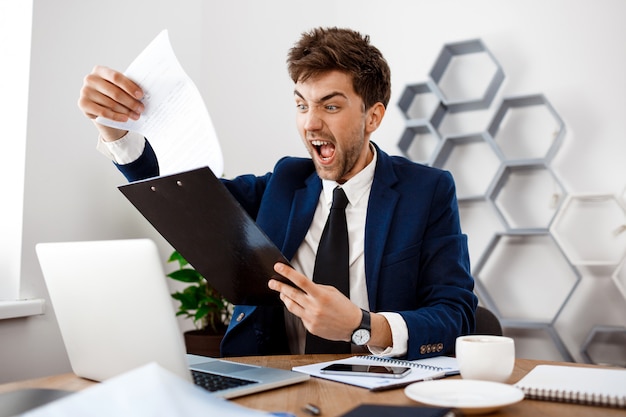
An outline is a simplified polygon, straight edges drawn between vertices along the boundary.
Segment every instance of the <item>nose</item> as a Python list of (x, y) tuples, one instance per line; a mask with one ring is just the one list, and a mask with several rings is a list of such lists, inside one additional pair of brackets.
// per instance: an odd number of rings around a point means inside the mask
[(317, 111), (313, 109), (309, 109), (303, 116), (304, 120), (303, 128), (307, 131), (314, 131), (321, 130), (323, 125), (322, 119)]

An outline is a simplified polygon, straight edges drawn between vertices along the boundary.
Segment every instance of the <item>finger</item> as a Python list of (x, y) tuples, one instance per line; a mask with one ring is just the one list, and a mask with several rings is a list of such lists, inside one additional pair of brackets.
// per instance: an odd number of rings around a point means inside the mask
[(123, 75), (116, 73), (119, 76), (113, 76), (107, 75), (108, 79), (97, 73), (91, 73), (85, 77), (83, 88), (81, 95), (90, 100), (121, 113), (129, 110), (136, 113), (140, 113), (143, 109), (143, 103), (134, 94), (144, 97), (140, 89), (138, 93), (133, 91), (129, 92), (128, 89), (134, 90), (134, 87), (127, 85), (127, 83), (133, 83), (125, 77), (120, 79)]
[(107, 81), (113, 85), (117, 86), (127, 94), (137, 100), (141, 100), (143, 98), (144, 94), (140, 86), (138, 85), (129, 78), (120, 72), (104, 66), (97, 66), (93, 68), (92, 74), (96, 75)]
[(284, 293), (280, 293), (280, 298), (283, 303), (287, 309), (288, 311), (297, 316), (300, 317), (304, 311), (304, 307), (302, 306), (295, 300)]
[(289, 312), (299, 317), (304, 313), (304, 308), (297, 299), (305, 300), (306, 294), (296, 289), (290, 285), (281, 282), (274, 279), (271, 279), (268, 283), (268, 287), (273, 290), (279, 292), (279, 297)]
[(136, 97), (143, 97), (143, 93), (137, 85), (122, 74), (118, 72), (105, 67), (95, 67), (93, 71), (84, 78), (83, 86), (81, 90), (78, 105), (88, 117), (93, 118), (100, 116), (119, 121), (127, 121), (129, 117), (135, 120), (139, 118), (144, 109), (144, 104)]
[(288, 284), (279, 281), (275, 279), (271, 279), (268, 283), (269, 288), (280, 293), (281, 297), (283, 296), (287, 297), (300, 305), (302, 305), (306, 302), (305, 298), (307, 295), (305, 292)]
[(285, 264), (279, 262), (274, 265), (274, 269), (277, 273), (286, 278), (303, 291), (308, 294), (315, 290), (315, 284), (311, 280), (301, 273), (297, 271), (291, 267)]
[(93, 119), (99, 116), (119, 122), (126, 122), (129, 118), (135, 120), (140, 119), (140, 115), (141, 114), (126, 107), (106, 96), (94, 91), (89, 92), (88, 89), (83, 89), (83, 93), (80, 98), (78, 104), (79, 107), (88, 118)]

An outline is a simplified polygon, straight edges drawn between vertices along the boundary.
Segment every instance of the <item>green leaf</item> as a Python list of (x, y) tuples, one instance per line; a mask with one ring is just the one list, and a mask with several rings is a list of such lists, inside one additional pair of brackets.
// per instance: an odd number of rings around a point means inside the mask
[(196, 298), (193, 294), (181, 293), (177, 293), (172, 295), (172, 297), (181, 303), (180, 309), (185, 311), (190, 310), (195, 310), (197, 306)]
[(201, 305), (196, 312), (195, 316), (195, 320), (199, 320), (203, 318), (207, 315), (209, 311), (209, 307), (205, 305)]
[(230, 320), (229, 304), (204, 278), (201, 274), (197, 271), (182, 257), (178, 251), (174, 251), (167, 262), (177, 262), (180, 268), (166, 275), (168, 277), (181, 282), (189, 283), (189, 285), (182, 290), (171, 294), (172, 298), (180, 302), (176, 315), (185, 317), (193, 320), (195, 326), (199, 329), (209, 328), (215, 330), (226, 323)]
[(204, 279), (200, 273), (193, 269), (189, 268), (184, 268), (172, 272), (166, 275), (175, 280), (190, 283), (200, 283)]
[(184, 257), (177, 251), (174, 251), (170, 256), (167, 262), (178, 262), (180, 268), (182, 268), (189, 264), (188, 263)]

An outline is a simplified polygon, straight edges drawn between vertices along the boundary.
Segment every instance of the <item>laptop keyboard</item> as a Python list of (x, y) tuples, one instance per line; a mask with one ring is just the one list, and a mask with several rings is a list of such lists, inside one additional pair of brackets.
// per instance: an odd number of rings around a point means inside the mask
[(195, 384), (212, 392), (220, 391), (240, 386), (252, 384), (256, 383), (256, 381), (238, 378), (217, 374), (202, 372), (194, 370), (191, 370), (192, 375)]

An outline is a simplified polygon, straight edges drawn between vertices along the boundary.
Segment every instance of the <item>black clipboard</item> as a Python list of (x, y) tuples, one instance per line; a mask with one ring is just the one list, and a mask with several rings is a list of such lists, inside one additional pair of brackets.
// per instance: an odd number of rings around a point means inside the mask
[(292, 282), (274, 272), (273, 265), (277, 262), (289, 263), (279, 250), (208, 167), (203, 167), (184, 172), (134, 182), (117, 187), (125, 196), (166, 240), (231, 303), (243, 305), (276, 305), (280, 303), (278, 293), (268, 288), (267, 283), (271, 277), (293, 286)]

